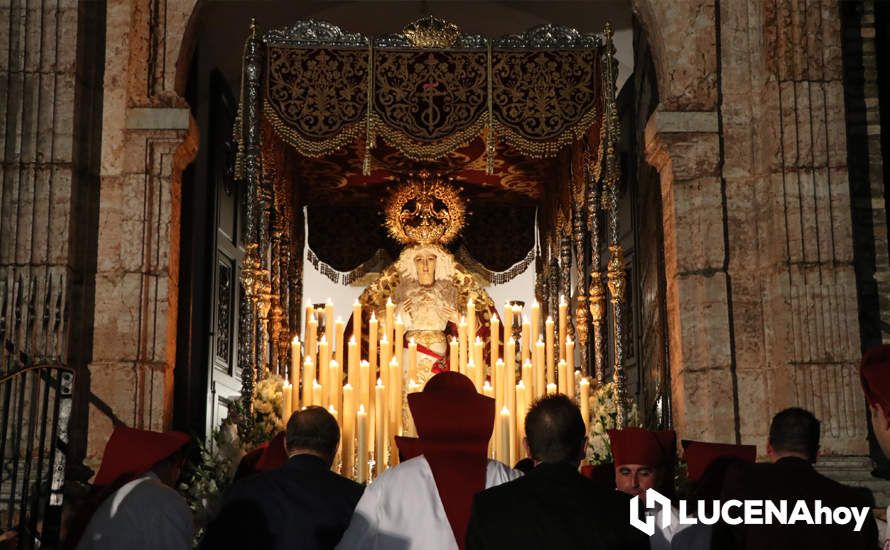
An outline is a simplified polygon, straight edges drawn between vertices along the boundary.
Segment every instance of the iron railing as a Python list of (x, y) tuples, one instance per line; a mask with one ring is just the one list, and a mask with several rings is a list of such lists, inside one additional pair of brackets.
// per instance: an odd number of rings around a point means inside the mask
[(14, 534), (20, 548), (53, 548), (59, 540), (68, 432), (74, 374), (63, 362), (65, 319), (65, 292), (64, 277), (58, 275), (30, 276), (19, 274), (0, 280), (0, 409), (0, 535)]

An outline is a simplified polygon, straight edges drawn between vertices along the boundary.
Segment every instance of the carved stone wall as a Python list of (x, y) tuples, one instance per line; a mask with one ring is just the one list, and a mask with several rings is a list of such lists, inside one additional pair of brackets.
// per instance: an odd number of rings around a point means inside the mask
[(159, 0), (111, 0), (107, 6), (99, 219), (93, 356), (89, 368), (91, 393), (96, 404), (90, 406), (87, 463), (96, 465), (115, 421), (135, 427), (158, 430), (169, 429), (172, 411), (178, 289), (180, 196), (181, 173), (197, 151), (197, 131), (186, 105), (174, 87), (187, 67), (177, 65), (187, 23), (194, 3)]
[[(836, 2), (769, 0), (762, 2), (683, 3), (693, 12), (671, 25), (672, 13), (657, 14), (662, 42), (653, 46), (659, 71), (659, 85), (667, 88), (660, 108), (649, 122), (647, 146), (650, 160), (660, 171), (663, 202), (674, 420), (683, 437), (756, 443), (764, 453), (769, 421), (775, 412), (791, 405), (803, 405), (823, 420), (823, 451), (830, 454), (865, 453), (866, 420), (856, 372), (860, 349), (851, 231), (850, 190), (847, 174), (839, 15)], [(690, 61), (688, 49), (702, 54), (693, 66), (704, 69), (714, 59), (713, 80), (702, 76), (681, 64)]]

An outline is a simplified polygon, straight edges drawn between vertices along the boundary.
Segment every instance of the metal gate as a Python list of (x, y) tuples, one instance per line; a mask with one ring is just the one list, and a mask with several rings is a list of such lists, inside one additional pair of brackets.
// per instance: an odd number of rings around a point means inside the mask
[(19, 548), (55, 547), (59, 540), (68, 431), (74, 375), (72, 370), (62, 363), (64, 323), (64, 278), (48, 275), (44, 277), (20, 277), (0, 281), (0, 413), (0, 536), (17, 538)]

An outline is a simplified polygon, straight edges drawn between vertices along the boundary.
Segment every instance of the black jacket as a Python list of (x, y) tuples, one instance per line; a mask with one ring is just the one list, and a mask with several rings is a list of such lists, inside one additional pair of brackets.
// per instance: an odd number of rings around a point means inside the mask
[(354, 509), (363, 491), (363, 486), (332, 472), (322, 460), (312, 455), (296, 455), (280, 468), (244, 479), (236, 483), (227, 495), (219, 516), (209, 525), (200, 547), (206, 549), (229, 548), (274, 549), (331, 549), (338, 543), (350, 521)]
[[(811, 511), (816, 499), (820, 500), (822, 505), (831, 507), (848, 506), (862, 507), (869, 506), (869, 501), (853, 488), (841, 484), (817, 472), (809, 462), (799, 458), (788, 457), (771, 464), (765, 463), (737, 465), (727, 472), (721, 497), (723, 503), (730, 499), (787, 500), (789, 516), (794, 506), (793, 501), (802, 500), (809, 502)], [(777, 550), (878, 550), (877, 527), (870, 510), (861, 532), (854, 532), (851, 525), (807, 525), (803, 524), (785, 525), (741, 525), (730, 527), (720, 525), (718, 530), (727, 532), (729, 536), (724, 538), (724, 547), (729, 548), (732, 543), (736, 549)]]
[(467, 550), (506, 548), (514, 549), (649, 550), (649, 538), (629, 525), (629, 496), (619, 492), (600, 488), (577, 472), (576, 468), (567, 464), (541, 464), (524, 476), (511, 482), (482, 491), (475, 496), (467, 537)]

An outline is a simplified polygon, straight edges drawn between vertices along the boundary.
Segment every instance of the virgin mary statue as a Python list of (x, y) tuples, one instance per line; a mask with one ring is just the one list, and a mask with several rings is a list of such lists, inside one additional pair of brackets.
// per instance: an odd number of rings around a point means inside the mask
[[(387, 226), (391, 235), (406, 245), (396, 262), (386, 268), (376, 280), (366, 288), (359, 299), (365, 312), (374, 312), (378, 319), (384, 319), (387, 299), (391, 299), (395, 306), (395, 314), (405, 325), (405, 346), (412, 338), (417, 345), (418, 353), (416, 378), (414, 382), (422, 386), (435, 373), (458, 368), (449, 364), (449, 341), (458, 334), (458, 324), (465, 315), (469, 299), (474, 304), (476, 325), (467, 329), (471, 335), (479, 336), (487, 346), (490, 339), (490, 318), (495, 311), (493, 302), (471, 273), (458, 262), (444, 246), (458, 234), (463, 224), (465, 206), (453, 184), (424, 171), (395, 190), (386, 205)], [(404, 375), (407, 362), (402, 360)]]

